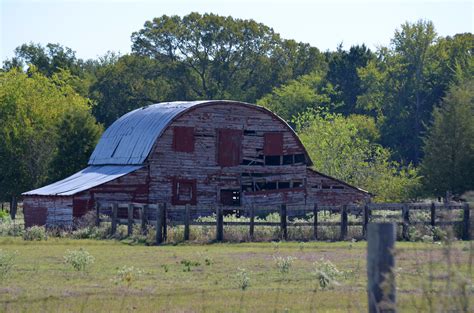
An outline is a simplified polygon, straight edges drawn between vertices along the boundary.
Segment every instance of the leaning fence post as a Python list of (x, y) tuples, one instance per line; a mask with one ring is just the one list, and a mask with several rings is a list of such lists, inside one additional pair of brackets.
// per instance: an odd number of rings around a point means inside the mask
[(163, 241), (163, 216), (164, 208), (162, 204), (158, 204), (157, 206), (156, 219), (156, 245), (158, 245), (162, 243)]
[(254, 239), (254, 225), (255, 213), (253, 204), (250, 208), (250, 219), (249, 236), (251, 241), (255, 240)]
[(100, 206), (98, 201), (95, 202), (96, 218), (96, 226), (99, 227), (100, 227)]
[(216, 241), (219, 241), (217, 242), (223, 241), (223, 212), (222, 207), (218, 206), (217, 205), (216, 212)]
[(364, 205), (363, 212), (363, 236), (366, 240), (367, 238), (367, 229), (369, 221), (369, 207), (367, 203)]
[(315, 203), (313, 207), (313, 240), (317, 240), (318, 238), (318, 205)]
[(287, 240), (288, 236), (287, 231), (287, 209), (285, 204), (282, 204), (280, 208), (280, 221), (281, 235), (281, 239), (286, 240)]
[(117, 226), (117, 221), (118, 209), (118, 205), (117, 203), (113, 203), (112, 206), (112, 216), (111, 231), (114, 236), (116, 234)]
[(189, 226), (190, 220), (190, 209), (189, 204), (186, 204), (185, 207), (184, 224), (184, 240), (187, 241), (189, 240), (190, 230), (190, 224)]
[(468, 203), (465, 203), (463, 209), (463, 228), (462, 239), (465, 240), (469, 240), (471, 239), (470, 228), (470, 208)]
[(431, 218), (430, 225), (433, 227), (435, 227), (436, 212), (435, 203), (433, 202), (432, 201), (430, 209), (431, 213)]
[(347, 236), (348, 219), (347, 210), (347, 205), (343, 205), (342, 208), (341, 214), (340, 235), (340, 240), (345, 240)]
[(394, 255), (394, 247), (396, 236), (396, 226), (392, 223), (370, 223), (368, 227), (367, 271), (368, 277), (368, 293), (369, 313), (391, 313), (396, 312), (396, 294), (394, 268), (395, 264)]
[(127, 224), (127, 234), (129, 237), (132, 233), (133, 229), (133, 211), (134, 207), (133, 204), (129, 204), (127, 210), (128, 223)]
[(409, 208), (407, 204), (405, 204), (403, 205), (402, 214), (403, 219), (402, 230), (402, 238), (405, 240), (409, 240), (409, 235), (408, 228), (409, 230), (410, 217)]

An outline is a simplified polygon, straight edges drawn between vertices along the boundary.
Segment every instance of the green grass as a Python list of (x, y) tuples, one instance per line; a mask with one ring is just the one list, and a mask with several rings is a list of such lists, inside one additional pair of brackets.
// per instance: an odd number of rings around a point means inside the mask
[[(284, 242), (278, 245), (267, 243), (210, 244), (169, 245), (157, 247), (133, 246), (114, 241), (76, 240), (51, 238), (41, 242), (26, 242), (19, 238), (0, 238), (0, 249), (9, 252), (16, 252), (15, 267), (9, 276), (0, 282), (0, 312), (287, 312), (367, 312), (366, 279), (366, 242), (308, 242), (302, 245), (296, 242)], [(470, 280), (471, 284), (467, 297), (472, 303), (472, 272), (469, 265), (472, 260), (473, 249), (472, 242), (455, 242), (449, 250), (438, 244), (397, 242), (396, 262), (398, 306), (401, 312), (426, 311), (431, 301), (439, 307), (454, 300), (425, 291), (429, 285), (431, 291), (442, 291), (446, 289), (445, 275), (452, 272), (457, 279), (450, 282), (455, 297), (459, 278)], [(322, 258), (329, 260), (340, 270), (349, 272), (346, 279), (332, 290), (319, 290), (313, 271), (313, 263)], [(86, 272), (78, 272), (63, 261), (66, 250), (74, 250), (82, 247), (96, 259)], [(129, 288), (126, 284), (116, 284), (117, 271), (124, 266), (133, 266), (144, 272)], [(279, 273), (272, 256), (292, 256), (297, 258), (288, 274)], [(236, 275), (239, 268), (246, 268), (250, 277), (250, 286), (244, 291), (240, 289)], [(190, 272), (184, 271), (183, 259), (201, 264), (192, 267)], [(448, 255), (451, 262), (452, 271), (448, 270)], [(430, 272), (433, 279), (427, 279)]]

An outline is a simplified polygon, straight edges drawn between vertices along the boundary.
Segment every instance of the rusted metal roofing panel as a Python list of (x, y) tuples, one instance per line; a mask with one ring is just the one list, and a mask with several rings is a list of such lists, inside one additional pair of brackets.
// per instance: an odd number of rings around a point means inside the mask
[(54, 183), (22, 194), (27, 196), (31, 195), (50, 196), (58, 195), (59, 196), (69, 196), (105, 183), (130, 173), (142, 167), (143, 166), (121, 165), (107, 165), (103, 166), (90, 166), (60, 181)]
[(134, 110), (124, 115), (112, 124), (103, 134), (89, 160), (89, 165), (120, 164), (143, 164), (151, 150), (156, 140), (176, 116), (182, 112), (198, 104), (204, 103), (210, 101), (194, 101), (190, 102), (168, 102), (155, 104)]

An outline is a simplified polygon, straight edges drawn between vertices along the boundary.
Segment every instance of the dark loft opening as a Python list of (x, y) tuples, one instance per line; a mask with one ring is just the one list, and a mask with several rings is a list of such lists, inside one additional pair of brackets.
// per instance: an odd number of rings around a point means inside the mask
[(274, 156), (265, 156), (265, 165), (274, 166), (280, 165), (280, 156), (278, 155)]
[(240, 190), (226, 189), (228, 190), (221, 190), (220, 194), (221, 200), (221, 204), (229, 206), (240, 206)]
[(305, 155), (303, 154), (295, 154), (294, 157), (294, 163), (305, 163)]

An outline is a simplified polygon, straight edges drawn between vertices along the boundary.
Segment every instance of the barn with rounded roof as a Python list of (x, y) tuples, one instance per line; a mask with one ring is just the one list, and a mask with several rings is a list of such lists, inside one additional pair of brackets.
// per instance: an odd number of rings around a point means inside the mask
[(127, 113), (112, 124), (103, 134), (89, 160), (88, 167), (62, 180), (41, 188), (23, 193), (23, 203), (26, 227), (46, 224), (49, 216), (60, 210), (77, 219), (92, 209), (97, 202), (131, 203), (165, 203), (173, 208), (186, 205), (206, 207), (218, 204), (225, 207), (234, 208), (251, 205), (305, 204), (338, 205), (360, 202), (369, 199), (369, 194), (365, 191), (311, 169), (312, 161), (295, 132), (284, 120), (265, 108), (251, 104), (233, 101), (213, 100), (214, 101), (169, 102), (150, 105)]

